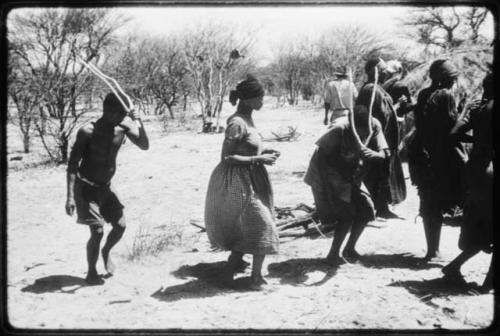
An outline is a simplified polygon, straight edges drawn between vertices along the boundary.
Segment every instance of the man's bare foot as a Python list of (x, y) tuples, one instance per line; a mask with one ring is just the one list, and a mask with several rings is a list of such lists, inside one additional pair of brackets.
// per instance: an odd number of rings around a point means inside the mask
[(353, 249), (343, 250), (343, 257), (348, 261), (356, 261), (360, 259), (361, 257), (361, 255), (355, 250)]
[(434, 251), (436, 252), (428, 252), (423, 259), (423, 260), (428, 262), (429, 261), (443, 261), (443, 259), (441, 255), (438, 251)]
[(87, 284), (92, 286), (96, 285), (100, 285), (104, 284), (104, 281), (97, 273), (91, 272), (89, 273), (88, 273), (85, 279), (85, 281)]
[(343, 264), (346, 264), (347, 262), (343, 257), (339, 256), (327, 256), (327, 257), (324, 261), (327, 265), (335, 267), (339, 266)]
[(383, 209), (376, 212), (376, 217), (386, 219), (400, 219), (402, 218), (390, 210), (388, 209)]
[(103, 249), (102, 251), (102, 255), (105, 269), (109, 275), (113, 275), (115, 271), (115, 266), (111, 259), (109, 255), (109, 251), (107, 251)]

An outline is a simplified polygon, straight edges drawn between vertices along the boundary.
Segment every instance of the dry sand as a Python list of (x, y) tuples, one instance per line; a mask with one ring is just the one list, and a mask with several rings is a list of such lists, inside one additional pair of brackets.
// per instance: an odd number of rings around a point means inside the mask
[[(289, 239), (282, 242), (279, 255), (266, 257), (264, 268), (268, 284), (261, 293), (222, 286), (214, 276), (227, 258), (227, 252), (212, 251), (205, 234), (189, 224), (190, 220), (202, 220), (206, 188), (211, 171), (218, 162), (223, 135), (198, 134), (194, 131), (178, 131), (166, 135), (161, 133), (158, 125), (152, 121), (145, 123), (150, 133), (151, 149), (145, 153), (127, 142), (118, 157), (118, 171), (112, 182), (126, 208), (128, 228), (123, 239), (112, 252), (119, 271), (102, 286), (87, 287), (83, 280), (86, 271), (85, 246), (89, 230), (65, 214), (65, 166), (35, 168), (20, 170), (11, 169), (19, 162), (9, 161), (7, 193), (7, 269), (8, 319), (14, 327), (42, 329), (48, 328), (161, 329), (181, 328), (190, 329), (422, 329), (483, 329), (491, 324), (494, 313), (493, 293), (483, 294), (452, 287), (441, 282), (441, 267), (457, 255), (458, 226), (444, 226), (441, 241), (443, 262), (421, 263), (418, 258), (426, 254), (422, 224), (417, 220), (418, 200), (414, 187), (409, 185), (408, 199), (393, 209), (405, 220), (374, 221), (365, 231), (358, 244), (358, 251), (365, 256), (361, 262), (343, 265), (335, 271), (320, 263), (331, 245), (331, 237)], [(282, 154), (276, 165), (269, 168), (277, 206), (292, 206), (302, 202), (313, 205), (312, 196), (302, 177), (314, 148), (314, 142), (324, 130), (321, 110), (305, 106), (276, 108), (271, 99), (254, 118), (263, 136), (268, 137), (272, 131), (296, 125), (302, 134), (296, 142), (266, 142), (267, 146), (280, 150)], [(155, 234), (167, 235), (172, 239), (169, 248), (156, 256), (147, 256), (131, 262), (128, 257), (134, 240), (140, 229)], [(490, 262), (490, 255), (480, 253), (464, 266), (463, 272), (468, 282), (482, 283)], [(9, 153), (17, 153), (13, 134), (9, 133)], [(240, 275), (237, 284), (249, 276), (250, 269)], [(97, 270), (105, 273), (100, 259)]]

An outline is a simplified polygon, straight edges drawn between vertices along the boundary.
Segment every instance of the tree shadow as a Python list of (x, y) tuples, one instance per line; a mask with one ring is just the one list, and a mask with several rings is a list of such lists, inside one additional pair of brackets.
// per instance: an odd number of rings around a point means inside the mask
[[(83, 287), (89, 286), (83, 278), (67, 275), (52, 275), (37, 279), (34, 283), (25, 287), (20, 290), (23, 292), (29, 292), (37, 294), (50, 293), (60, 293), (73, 294), (79, 289)], [(67, 289), (64, 287), (72, 287)]]
[[(277, 263), (268, 264), (268, 278), (279, 278), (281, 284), (301, 285), (308, 286), (318, 286), (324, 284), (336, 274), (338, 267), (336, 267), (326, 264), (323, 258), (299, 258), (295, 259), (292, 259)], [(309, 279), (309, 273), (316, 272), (318, 271), (324, 273), (323, 279), (309, 284), (305, 284)]]
[(366, 267), (375, 268), (379, 269), (382, 268), (404, 268), (416, 270), (421, 270), (433, 268), (442, 267), (442, 265), (424, 260), (423, 258), (420, 258), (408, 253), (402, 253), (400, 254), (379, 254), (363, 255), (358, 259), (359, 263)]
[(389, 286), (405, 288), (408, 292), (416, 296), (421, 301), (432, 306), (438, 306), (430, 300), (436, 298), (462, 295), (478, 295), (482, 294), (481, 287), (475, 282), (458, 281), (444, 277), (427, 280), (419, 280), (397, 281), (389, 284)]
[(242, 277), (230, 280), (224, 277), (224, 273), (227, 263), (226, 261), (211, 263), (199, 263), (195, 265), (184, 265), (170, 274), (179, 279), (184, 279), (197, 278), (182, 284), (175, 285), (159, 289), (150, 296), (161, 301), (170, 302), (191, 298), (205, 298), (214, 296), (233, 291), (249, 291), (253, 290), (249, 287), (250, 277)]

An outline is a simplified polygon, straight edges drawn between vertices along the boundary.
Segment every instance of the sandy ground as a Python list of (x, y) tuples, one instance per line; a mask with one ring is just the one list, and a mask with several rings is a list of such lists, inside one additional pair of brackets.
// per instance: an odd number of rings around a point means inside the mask
[[(419, 259), (426, 253), (422, 224), (417, 220), (418, 199), (414, 188), (409, 186), (408, 199), (394, 209), (404, 220), (375, 221), (366, 229), (358, 244), (358, 251), (365, 256), (361, 261), (332, 269), (321, 263), (331, 244), (332, 236), (283, 240), (279, 254), (265, 258), (264, 271), (269, 284), (260, 292), (246, 291), (242, 285), (251, 271), (239, 274), (234, 288), (223, 287), (216, 277), (227, 257), (227, 252), (212, 251), (205, 234), (189, 223), (203, 218), (204, 199), (209, 176), (218, 161), (223, 135), (198, 134), (194, 131), (179, 131), (164, 135), (154, 121), (145, 123), (150, 133), (151, 149), (144, 153), (127, 142), (118, 157), (118, 169), (113, 184), (126, 208), (128, 228), (123, 239), (112, 252), (119, 271), (102, 286), (86, 286), (83, 280), (86, 270), (85, 251), (88, 229), (65, 214), (65, 166), (41, 167), (21, 170), (15, 169), (19, 161), (9, 161), (7, 193), (7, 270), (8, 318), (13, 327), (24, 328), (184, 329), (407, 329), (481, 329), (490, 326), (494, 313), (494, 294), (480, 294), (473, 290), (454, 287), (442, 282), (440, 268), (459, 253), (457, 245), (459, 227), (444, 225), (441, 243), (443, 262), (422, 263)], [(263, 136), (268, 137), (272, 131), (296, 125), (301, 135), (297, 142), (269, 142), (265, 144), (281, 151), (281, 159), (269, 171), (275, 191), (276, 206), (293, 206), (301, 202), (312, 205), (312, 195), (300, 176), (305, 171), (317, 137), (323, 132), (322, 111), (305, 106), (274, 108), (274, 101), (268, 101), (263, 110), (255, 114), (255, 121)], [(140, 233), (150, 233), (145, 238), (161, 235), (169, 242), (168, 248), (158, 254), (130, 260), (134, 242)], [(479, 254), (463, 267), (463, 272), (468, 282), (482, 283), (490, 261), (490, 255)], [(9, 153), (18, 154), (13, 135), (9, 132)], [(101, 260), (98, 271), (104, 273)]]

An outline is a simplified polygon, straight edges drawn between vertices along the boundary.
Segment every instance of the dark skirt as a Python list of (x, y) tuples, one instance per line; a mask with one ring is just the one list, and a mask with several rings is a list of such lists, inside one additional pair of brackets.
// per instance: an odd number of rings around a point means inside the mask
[(459, 248), (463, 250), (468, 249), (479, 249), (488, 253), (492, 252), (493, 235), (493, 168), (491, 162), (485, 173), (469, 181), (469, 186), (464, 204), (464, 219), (459, 240)]

